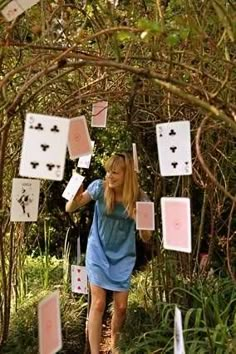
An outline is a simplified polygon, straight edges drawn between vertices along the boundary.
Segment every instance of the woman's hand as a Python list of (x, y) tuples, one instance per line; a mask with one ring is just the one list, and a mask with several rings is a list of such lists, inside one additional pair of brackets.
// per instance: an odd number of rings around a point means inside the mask
[(142, 241), (146, 243), (149, 242), (152, 236), (152, 232), (149, 230), (139, 230), (139, 234), (141, 239), (142, 239)]

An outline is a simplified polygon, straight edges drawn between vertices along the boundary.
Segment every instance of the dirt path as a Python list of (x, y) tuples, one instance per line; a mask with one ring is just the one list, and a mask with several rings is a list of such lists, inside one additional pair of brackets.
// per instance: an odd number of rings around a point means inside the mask
[(100, 348), (100, 354), (108, 354), (110, 349), (110, 340), (111, 334), (110, 319), (109, 315), (107, 315), (104, 320), (104, 322), (102, 330), (102, 340)]

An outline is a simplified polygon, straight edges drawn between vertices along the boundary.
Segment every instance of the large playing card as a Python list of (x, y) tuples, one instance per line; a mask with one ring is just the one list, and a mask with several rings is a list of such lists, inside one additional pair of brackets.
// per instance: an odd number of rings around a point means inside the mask
[[(78, 161), (77, 167), (83, 168), (87, 168), (88, 169), (90, 165), (92, 154), (88, 154), (88, 155), (81, 156)], [(92, 147), (94, 150), (94, 141), (91, 141)]]
[(68, 200), (69, 200), (73, 199), (82, 183), (85, 177), (77, 173), (74, 173), (70, 179), (69, 182), (66, 187), (62, 195), (62, 197)]
[(182, 198), (162, 197), (161, 200), (162, 232), (163, 230), (163, 245), (165, 249), (180, 251), (190, 253), (191, 251), (191, 227), (190, 204), (190, 198)]
[(155, 230), (155, 226), (154, 209), (154, 203), (152, 202), (136, 202), (136, 229), (139, 230)]
[(92, 107), (92, 115), (91, 126), (94, 127), (98, 127), (102, 128), (106, 127), (107, 117), (108, 102), (106, 101), (101, 101), (94, 103)]
[(2, 14), (8, 22), (12, 21), (24, 12), (23, 8), (20, 6), (19, 6), (18, 2), (13, 0), (14, 1), (9, 2), (1, 11)]
[(29, 177), (53, 180), (63, 180), (65, 162), (69, 127), (69, 119), (32, 113), (27, 113), (26, 117), (22, 150), (20, 165), (20, 175)]
[(60, 315), (59, 290), (57, 290), (42, 300), (38, 305), (38, 310), (39, 332), (39, 350), (40, 354), (54, 354), (62, 348), (61, 322)]
[(176, 305), (175, 310), (174, 329), (174, 354), (185, 354), (184, 342), (182, 326), (182, 321), (181, 312)]
[(79, 157), (86, 155), (92, 154), (92, 146), (85, 116), (81, 116), (74, 118), (70, 119), (69, 137), (68, 140), (68, 147), (70, 158), (71, 159), (73, 160)]
[(34, 5), (36, 4), (41, 0), (17, 0), (18, 3), (24, 11), (28, 10), (30, 8)]
[(71, 276), (72, 292), (82, 294), (86, 294), (88, 293), (88, 289), (87, 272), (85, 267), (83, 266), (72, 265), (71, 268)]
[(156, 124), (156, 128), (157, 142), (159, 163), (160, 167), (160, 172), (162, 176), (190, 175), (192, 173), (191, 152), (190, 127), (190, 121), (179, 121), (177, 122), (172, 122), (160, 124)]
[(139, 168), (138, 161), (137, 150), (136, 143), (132, 143), (133, 157), (134, 165), (134, 169), (138, 174), (139, 172)]
[(14, 178), (12, 186), (11, 205), (11, 215), (10, 220), (13, 222), (30, 222), (37, 221), (38, 215), (38, 210), (40, 187), (40, 181), (38, 180), (18, 178)]

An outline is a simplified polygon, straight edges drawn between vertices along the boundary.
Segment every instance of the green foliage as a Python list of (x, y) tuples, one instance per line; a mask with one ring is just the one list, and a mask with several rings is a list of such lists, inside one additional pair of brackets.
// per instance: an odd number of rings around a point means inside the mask
[[(219, 276), (211, 276), (204, 280), (198, 279), (192, 284), (182, 280), (180, 287), (173, 289), (173, 293), (177, 296), (176, 304), (181, 309), (183, 320), (183, 331), (186, 349), (186, 353), (214, 353), (223, 354), (232, 352), (236, 334), (235, 330), (236, 328), (236, 291), (235, 284), (230, 279)], [(175, 304), (166, 302), (159, 301), (157, 306), (150, 302), (147, 306), (145, 299), (145, 294), (151, 294), (150, 284), (147, 280), (150, 276), (149, 272), (137, 274), (133, 279), (130, 297), (130, 304), (126, 326), (122, 334), (120, 346), (124, 353), (173, 353), (174, 312)], [(138, 290), (144, 285), (147, 287), (144, 292)]]

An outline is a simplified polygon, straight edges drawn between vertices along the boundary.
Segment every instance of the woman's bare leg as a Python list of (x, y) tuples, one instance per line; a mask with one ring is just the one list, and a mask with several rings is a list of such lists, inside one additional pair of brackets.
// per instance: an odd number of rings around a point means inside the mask
[(119, 339), (119, 337), (120, 331), (124, 323), (126, 317), (126, 313), (128, 300), (128, 291), (126, 292), (114, 292), (113, 294), (113, 298), (114, 302), (112, 319), (111, 324), (111, 346), (114, 351), (116, 347)]
[(101, 341), (102, 324), (103, 314), (105, 309), (106, 303), (106, 290), (104, 290), (104, 289), (94, 285), (90, 285), (91, 293), (91, 305), (89, 313), (88, 324), (88, 332), (90, 348), (91, 354), (99, 354), (100, 343)]

